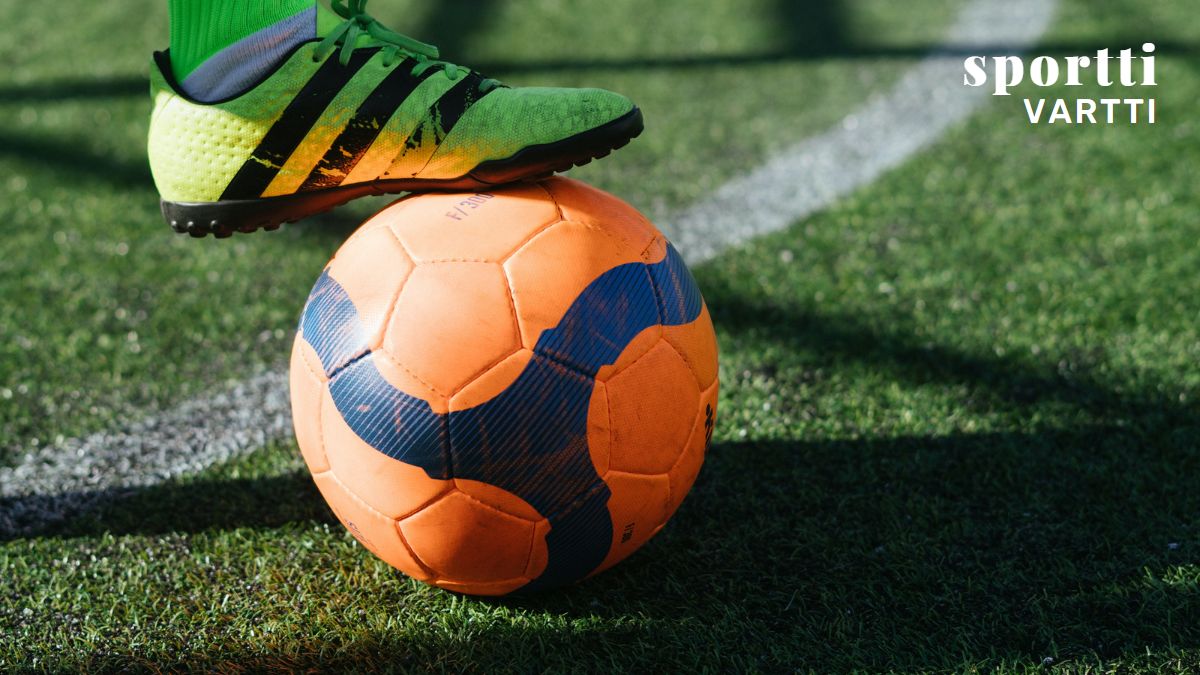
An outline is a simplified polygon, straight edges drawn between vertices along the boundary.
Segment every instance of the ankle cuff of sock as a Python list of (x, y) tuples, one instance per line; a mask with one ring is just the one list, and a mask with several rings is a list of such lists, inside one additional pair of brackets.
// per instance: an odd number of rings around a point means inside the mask
[[(203, 63), (224, 49), (258, 32), (307, 10), (315, 11), (316, 0), (169, 0), (172, 70), (177, 80), (182, 81)], [(315, 35), (315, 14), (311, 32)]]

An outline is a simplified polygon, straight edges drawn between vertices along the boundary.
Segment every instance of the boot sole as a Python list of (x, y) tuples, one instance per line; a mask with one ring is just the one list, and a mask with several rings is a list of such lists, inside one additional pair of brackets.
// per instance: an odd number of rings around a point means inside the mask
[(606, 124), (557, 142), (526, 147), (509, 158), (484, 162), (462, 177), (448, 179), (411, 179), (379, 180), (304, 193), (247, 200), (229, 200), (214, 202), (184, 202), (160, 201), (163, 215), (174, 231), (199, 238), (209, 235), (224, 239), (238, 232), (248, 233), (260, 230), (276, 230), (282, 225), (325, 212), (360, 197), (408, 192), (483, 190), (508, 183), (542, 179), (606, 156), (625, 145), (642, 133), (644, 126), (641, 111), (636, 107), (623, 116)]

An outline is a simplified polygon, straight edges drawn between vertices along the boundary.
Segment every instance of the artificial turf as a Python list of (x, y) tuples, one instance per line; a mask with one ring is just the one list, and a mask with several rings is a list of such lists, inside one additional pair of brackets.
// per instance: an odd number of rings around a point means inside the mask
[[(498, 671), (780, 671), (1177, 672), (1200, 669), (1200, 442), (1199, 294), (1200, 182), (1200, 55), (1186, 47), (1200, 39), (1190, 2), (1066, 1), (1043, 48), (1072, 54), (1159, 40), (1158, 126), (1030, 127), (1017, 99), (998, 100), (929, 151), (823, 213), (701, 265), (694, 271), (712, 310), (723, 349), (721, 414), (705, 470), (673, 523), (630, 560), (577, 588), (525, 598), (480, 601), (432, 589), (406, 579), (359, 548), (328, 513), (289, 442), (191, 477), (120, 496), (90, 515), (41, 534), (0, 543), (0, 666), (34, 665), (50, 669), (193, 666), (234, 670), (326, 668)], [(316, 265), (339, 235), (313, 226), (248, 242), (144, 244), (244, 289), (236, 276), (264, 253)], [(179, 320), (215, 350), (274, 327), (270, 307), (236, 308), (227, 299)], [(623, 177), (620, 155), (582, 176), (644, 198), (679, 175), (654, 165), (658, 145), (629, 148), (647, 184)], [(243, 355), (232, 349), (221, 368), (271, 361), (273, 334)], [(131, 208), (141, 189), (110, 194), (94, 183), (84, 197)], [(138, 367), (126, 365), (105, 395), (137, 393)], [(264, 292), (251, 304), (290, 303), (308, 273), (290, 272), (298, 289)], [(1098, 88), (1024, 89), (1019, 96), (1102, 96)], [(12, 432), (46, 434), (60, 425), (58, 413), (47, 422), (4, 422)], [(102, 287), (121, 274), (110, 262), (77, 272)], [(68, 359), (57, 386), (84, 381)], [(204, 292), (181, 285), (170, 296), (183, 302)], [(138, 274), (162, 273), (167, 266), (138, 261)], [(845, 58), (794, 58), (831, 67)], [(145, 218), (128, 232), (159, 225)], [(101, 246), (81, 234), (77, 246)], [(171, 364), (175, 375), (197, 366)]]

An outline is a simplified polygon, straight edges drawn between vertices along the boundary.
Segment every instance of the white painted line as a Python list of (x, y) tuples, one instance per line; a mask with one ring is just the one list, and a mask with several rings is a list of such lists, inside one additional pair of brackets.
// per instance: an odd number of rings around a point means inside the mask
[(263, 373), (209, 397), (189, 400), (162, 415), (148, 417), (115, 431), (106, 431), (44, 447), (26, 454), (17, 466), (0, 469), (0, 539), (37, 531), (41, 527), (86, 510), (95, 504), (133, 489), (153, 485), (181, 475), (198, 472), (212, 465), (264, 446), (268, 441), (286, 438), (292, 433), (287, 369)]
[[(782, 229), (871, 181), (925, 147), (987, 100), (987, 91), (961, 86), (962, 58), (932, 54), (901, 79), (893, 90), (868, 102), (832, 130), (794, 146), (750, 174), (729, 182), (708, 198), (667, 221), (664, 229), (691, 265), (707, 260), (724, 250), (762, 234)], [(190, 473), (252, 451), (273, 440), (286, 439), (291, 433), (287, 370), (267, 372), (213, 396), (187, 401), (165, 414), (135, 422), (118, 431), (102, 432), (31, 451), (14, 467), (0, 468), (0, 539), (34, 533), (47, 524), (65, 519), (116, 495)], [(939, 50), (1001, 44), (1018, 49), (1030, 46), (1048, 26), (1058, 0), (975, 0), (962, 11)]]
[(1020, 51), (1033, 45), (1049, 24), (1057, 4), (1056, 0), (989, 0), (973, 2), (959, 15), (944, 44), (911, 71), (888, 94), (868, 101), (863, 107), (843, 119), (838, 127), (797, 144), (752, 172), (723, 185), (713, 195), (672, 218), (664, 229), (691, 265), (710, 259), (723, 251), (758, 236), (784, 228), (824, 208), (837, 199), (870, 182), (938, 139), (953, 125), (963, 120), (989, 99), (990, 89), (963, 86), (963, 57), (958, 55), (973, 45), (1002, 46)]

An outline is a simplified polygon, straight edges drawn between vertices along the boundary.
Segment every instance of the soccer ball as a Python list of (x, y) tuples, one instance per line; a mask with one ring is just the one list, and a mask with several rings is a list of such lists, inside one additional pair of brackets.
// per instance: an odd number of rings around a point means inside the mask
[(291, 360), (291, 394), (296, 435), (315, 482), (339, 519), (364, 547), (412, 577), (454, 591), (485, 596), (554, 587), (579, 580), (620, 562), (660, 530), (679, 506), (698, 474), (713, 428), (717, 405), (717, 347), (706, 305), (682, 259), (657, 229), (627, 203), (578, 181), (557, 178), (475, 194), (428, 194), (401, 199), (371, 218), (343, 245), (316, 282), (303, 313)]

